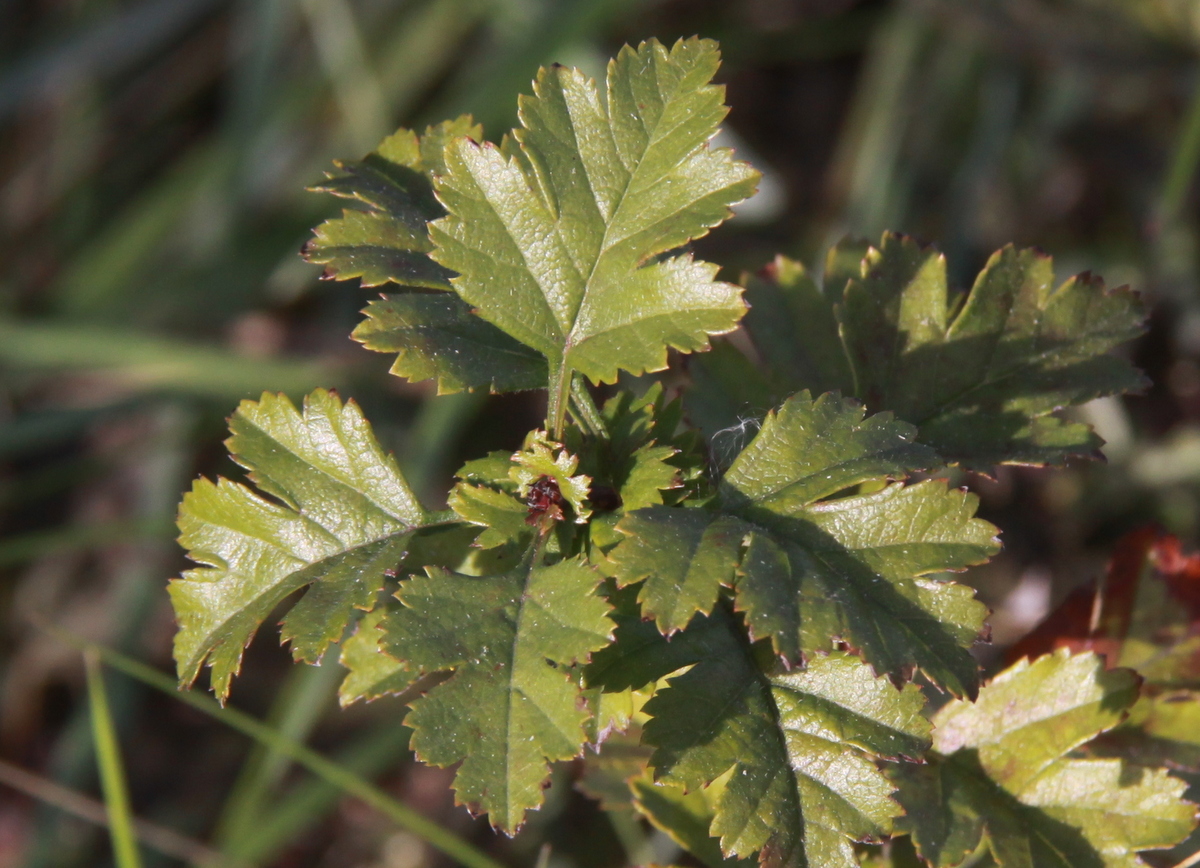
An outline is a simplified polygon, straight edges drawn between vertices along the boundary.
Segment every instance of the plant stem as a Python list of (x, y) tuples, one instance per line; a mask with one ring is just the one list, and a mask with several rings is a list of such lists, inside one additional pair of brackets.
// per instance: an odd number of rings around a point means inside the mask
[(604, 440), (608, 440), (608, 432), (603, 418), (590, 393), (582, 376), (574, 373), (571, 380), (571, 398), (581, 422), (590, 429), (593, 434)]
[(551, 439), (561, 441), (569, 399), (568, 397), (571, 385), (571, 371), (560, 360), (557, 364), (552, 360), (550, 364), (550, 371), (546, 425)]

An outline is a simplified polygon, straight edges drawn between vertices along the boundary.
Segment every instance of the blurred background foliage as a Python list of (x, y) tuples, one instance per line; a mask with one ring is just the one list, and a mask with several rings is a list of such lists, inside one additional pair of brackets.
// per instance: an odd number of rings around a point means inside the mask
[[(224, 418), (241, 399), (271, 388), (297, 396), (324, 384), (358, 400), (430, 504), (437, 505), (460, 459), (514, 446), (542, 412), (536, 397), (433, 396), (386, 374), (389, 358), (367, 353), (347, 339), (370, 292), (326, 283), (296, 255), (310, 228), (339, 206), (306, 191), (335, 157), (358, 157), (398, 125), (419, 126), (468, 111), (496, 138), (515, 121), (515, 99), (539, 65), (558, 60), (596, 72), (623, 42), (700, 34), (722, 41), (730, 105), (728, 141), (765, 173), (761, 193), (698, 249), (734, 276), (783, 252), (813, 263), (839, 237), (897, 229), (940, 244), (961, 287), (1000, 245), (1035, 244), (1053, 254), (1061, 277), (1086, 269), (1141, 290), (1155, 305), (1149, 332), (1132, 351), (1155, 384), (1144, 396), (1091, 403), (1083, 411), (1108, 441), (1106, 464), (1080, 463), (1060, 472), (1006, 468), (994, 479), (966, 478), (1004, 534), (1005, 554), (968, 576), (994, 610), (994, 646), (979, 649), (987, 665), (1078, 583), (1095, 578), (1117, 535), (1153, 519), (1194, 546), (1200, 533), (1200, 197), (1200, 4), (1190, 0), (341, 0), (0, 0), (0, 422), (0, 867), (110, 865), (81, 655), (37, 626), (39, 618), (167, 669), (173, 625), (164, 583), (184, 565), (171, 525), (180, 493), (197, 473), (236, 475), (221, 446)], [(190, 707), (110, 671), (107, 689), (136, 814), (153, 826), (143, 833), (145, 863), (420, 868), (448, 863), (418, 838)], [(327, 754), (510, 864), (587, 868), (676, 859), (671, 842), (619, 811), (603, 812), (572, 789), (578, 768), (558, 771), (546, 806), (514, 841), (499, 838), (452, 804), (448, 773), (411, 763), (398, 700), (336, 710), (337, 661), (296, 669), (268, 630), (252, 648), (231, 703)]]

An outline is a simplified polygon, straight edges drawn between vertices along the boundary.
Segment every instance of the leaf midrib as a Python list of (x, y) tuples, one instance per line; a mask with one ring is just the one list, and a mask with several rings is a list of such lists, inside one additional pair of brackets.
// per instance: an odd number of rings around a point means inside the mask
[[(599, 247), (586, 276), (582, 276), (582, 290), (578, 303), (572, 313), (571, 327), (565, 337), (564, 350), (577, 342), (578, 334), (579, 312), (583, 307), (592, 288), (592, 282), (599, 264), (617, 243), (611, 239), (611, 232), (628, 200), (629, 193), (645, 164), (647, 155), (666, 135), (660, 131), (661, 124), (657, 121), (649, 128), (642, 122), (641, 127), (648, 132), (646, 145), (639, 153), (632, 169), (619, 159), (619, 150), (615, 145), (616, 135), (610, 118), (611, 86), (607, 80), (603, 102), (606, 131), (614, 143), (614, 150), (618, 155), (618, 161), (626, 171), (627, 175), (620, 192), (614, 202), (609, 219), (603, 220), (604, 230)], [(585, 172), (588, 184), (597, 213), (601, 213), (592, 177)], [(664, 96), (662, 103), (664, 110), (659, 113), (659, 121), (666, 114), (665, 107), (678, 96), (678, 87), (668, 97)], [(697, 149), (693, 149), (667, 171), (672, 171)], [(573, 122), (570, 127), (579, 153), (577, 132)], [(665, 132), (669, 132), (681, 124), (677, 124)], [(606, 329), (601, 332), (594, 332), (590, 336), (610, 330)]]
[[(351, 492), (373, 507), (382, 515), (399, 522), (409, 531), (421, 527), (425, 516), (421, 514), (414, 523), (406, 517), (397, 515), (389, 508), (381, 504), (366, 492), (322, 466), (315, 464), (271, 434), (256, 422), (245, 416), (239, 416), (247, 425), (268, 441), (294, 457), (320, 476), (330, 481), (337, 487)], [(320, 528), (337, 540), (330, 530), (307, 516), (302, 503), (283, 485), (279, 485), (280, 491), (287, 491), (288, 506), (298, 515)], [(337, 417), (332, 418), (330, 427), (347, 457), (355, 454), (345, 439), (339, 413)], [(252, 479), (262, 488), (262, 478), (260, 467), (237, 451), (231, 450), (235, 459), (243, 459)], [(414, 508), (420, 513), (425, 512), (410, 492), (406, 492)], [(382, 462), (386, 465), (392, 457), (384, 455)], [(301, 421), (307, 423), (307, 419), (301, 416)], [(269, 477), (273, 483), (274, 476)]]
[[(297, 574), (346, 556), (361, 549), (414, 532), (411, 527), (364, 542), (343, 548), (320, 559), (289, 570), (276, 577), (274, 581), (256, 593), (250, 601), (241, 606), (228, 617), (221, 619), (205, 635), (206, 641), (199, 646), (201, 654), (200, 660), (212, 653), (214, 646), (214, 637), (219, 635), (226, 626), (244, 615), (247, 609), (278, 590), (279, 586)], [(252, 535), (243, 533), (242, 535), (257, 539), (294, 560), (295, 556), (271, 542)], [(221, 571), (226, 578), (230, 577), (231, 569), (226, 565)], [(239, 533), (243, 532), (223, 525), (217, 525)], [(219, 569), (209, 565), (208, 570)]]

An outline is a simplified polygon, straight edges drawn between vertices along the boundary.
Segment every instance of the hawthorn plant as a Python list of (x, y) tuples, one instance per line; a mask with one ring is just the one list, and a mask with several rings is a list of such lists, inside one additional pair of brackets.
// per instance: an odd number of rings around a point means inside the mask
[[(1112, 349), (1140, 333), (1144, 314), (1136, 295), (1084, 274), (1056, 286), (1049, 257), (1009, 246), (993, 255), (968, 292), (950, 292), (942, 255), (901, 235), (834, 246), (820, 276), (783, 257), (737, 287), (686, 250), (755, 190), (757, 172), (711, 141), (726, 113), (714, 42), (692, 39), (622, 49), (601, 86), (573, 68), (544, 68), (520, 106), (520, 127), (492, 145), (468, 117), (391, 136), (361, 161), (341, 163), (318, 188), (356, 205), (318, 227), (304, 254), (330, 277), (387, 289), (352, 335), (369, 349), (396, 354), (393, 375), (436, 382), (437, 393), (547, 389), (546, 423), (513, 452), (494, 452), (464, 464), (442, 512), (422, 506), (354, 403), (318, 390), (298, 408), (280, 394), (242, 403), (231, 419), (230, 451), (251, 483), (199, 479), (180, 507), (181, 542), (199, 565), (169, 585), (180, 627), (174, 647), (181, 683), (190, 685), (206, 663), (222, 700), (261, 621), (302, 588), (281, 626), (295, 659), (313, 664), (340, 644), (343, 703), (405, 693), (415, 756), (435, 766), (456, 765), (456, 798), (511, 835), (542, 802), (551, 763), (585, 757), (581, 784), (616, 810), (637, 810), (707, 864), (832, 867), (870, 865), (1141, 866), (1139, 851), (1175, 846), (1193, 830), (1195, 809), (1143, 740), (1109, 737), (1149, 719), (1140, 677), (1079, 645), (1020, 660), (984, 686), (971, 647), (985, 635), (986, 608), (952, 575), (996, 554), (998, 529), (975, 517), (976, 497), (936, 476), (951, 465), (985, 473), (1000, 464), (1052, 465), (1098, 451), (1098, 436), (1058, 410), (1142, 386), (1142, 376)], [(720, 405), (773, 407), (737, 454), (717, 462), (690, 418)], [(709, 351), (689, 362), (694, 388), (672, 396), (650, 374), (667, 369), (670, 355)], [(753, 353), (710, 339), (741, 327)]]

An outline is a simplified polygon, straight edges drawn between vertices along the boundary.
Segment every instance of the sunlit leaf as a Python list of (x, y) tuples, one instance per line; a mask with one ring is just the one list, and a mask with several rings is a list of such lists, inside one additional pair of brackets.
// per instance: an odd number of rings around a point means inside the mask
[(309, 588), (283, 620), (282, 636), (298, 659), (314, 662), (343, 634), (355, 608), (371, 610), (388, 573), (399, 567), (415, 530), (430, 520), (407, 486), (395, 462), (380, 446), (354, 402), (343, 404), (335, 394), (319, 390), (306, 398), (302, 413), (285, 396), (264, 394), (259, 402), (244, 401), (230, 421), (230, 451), (262, 493), (230, 480), (198, 480), (184, 499), (179, 514), (180, 540), (193, 560), (203, 565), (170, 582), (169, 590), (180, 627), (175, 639), (175, 656), (182, 684), (192, 683), (206, 659), (212, 668), (211, 687), (221, 699), (227, 695), (231, 678), (238, 671), (243, 650), (265, 617), (290, 593)]
[(343, 644), (339, 661), (348, 671), (339, 689), (339, 702), (343, 707), (360, 700), (372, 700), (386, 695), (402, 693), (411, 686), (420, 673), (383, 651), (380, 647), (382, 636), (379, 625), (386, 611), (381, 607), (366, 614), (360, 621), (354, 633)]
[(439, 766), (460, 764), (453, 785), (460, 801), (477, 811), (486, 812), (494, 826), (512, 834), (522, 825), (527, 811), (541, 805), (549, 762), (578, 756), (585, 741), (588, 711), (575, 676), (564, 669), (609, 643), (612, 622), (607, 618), (608, 604), (594, 593), (600, 576), (577, 559), (545, 567), (521, 566), (505, 574), (472, 577), (430, 568), (429, 575), (404, 582), (398, 595), (403, 604), (383, 620), (384, 648), (396, 658), (426, 671), (453, 670), (453, 676), (414, 702), (406, 723), (414, 729), (412, 744), (420, 760)]
[(910, 831), (921, 855), (937, 868), (958, 866), (986, 839), (997, 862), (1008, 868), (1127, 868), (1146, 864), (1135, 854), (1140, 850), (1171, 847), (1194, 829), (1196, 806), (1181, 799), (1186, 785), (1163, 770), (1136, 769), (1117, 759), (1076, 758), (1072, 753), (1118, 723), (1137, 695), (1136, 675), (1127, 670), (1105, 670), (1102, 658), (1090, 653), (1073, 656), (1064, 649), (1031, 662), (1023, 660), (999, 675), (981, 691), (977, 702), (952, 701), (934, 717), (934, 752), (926, 766), (897, 766), (898, 796), (908, 813), (902, 824)]
[(864, 483), (876, 486), (938, 461), (930, 449), (914, 442), (914, 429), (883, 414), (865, 418), (861, 405), (828, 394), (815, 401), (803, 392), (784, 403), (734, 461), (720, 482), (717, 511), (656, 508), (632, 513), (617, 526), (630, 537), (611, 554), (621, 586), (644, 581), (641, 593), (644, 613), (656, 615), (663, 630), (679, 629), (695, 611), (710, 611), (720, 585), (732, 586), (753, 638), (769, 638), (778, 652), (791, 663), (832, 649), (838, 639), (857, 649), (879, 671), (903, 678), (916, 667), (957, 694), (974, 692), (979, 671), (968, 650), (982, 628), (985, 611), (967, 587), (929, 576), (984, 561), (996, 551), (995, 527), (974, 518), (975, 497), (933, 481), (907, 486), (892, 484), (870, 493), (828, 498)]
[[(411, 289), (450, 290), (453, 272), (434, 262), (427, 223), (446, 214), (433, 192), (433, 176), (445, 170), (443, 154), (447, 141), (460, 136), (481, 137), (481, 128), (465, 116), (427, 129), (422, 137), (401, 128), (361, 161), (343, 161), (316, 190), (356, 200), (368, 210), (348, 210), (318, 226), (303, 253), (310, 262), (324, 265), (326, 278), (342, 280), (358, 278), (366, 288), (391, 284)], [(496, 392), (544, 387), (547, 381), (545, 359), (479, 317), (453, 292), (413, 292), (389, 294), (367, 306), (366, 317), (352, 336), (371, 350), (398, 353), (392, 373), (414, 381), (436, 379), (440, 394), (483, 388)]]
[(381, 300), (371, 302), (365, 310), (367, 316), (353, 332), (352, 337), (371, 350), (398, 353), (390, 372), (413, 381), (436, 379), (439, 395), (484, 387), (493, 392), (517, 391), (544, 387), (547, 380), (545, 359), (475, 315), (462, 299), (448, 293), (388, 294)]
[(735, 621), (720, 611), (709, 620), (723, 622), (725, 629), (707, 629), (693, 666), (648, 702), (645, 740), (656, 748), (651, 761), (659, 778), (692, 791), (724, 777), (711, 828), (726, 855), (746, 857), (760, 850), (764, 866), (856, 866), (851, 841), (875, 841), (888, 834), (901, 808), (892, 798), (893, 787), (875, 765), (874, 759), (919, 756), (929, 744), (929, 724), (921, 714), (924, 701), (915, 684), (899, 690), (855, 657), (837, 653), (813, 659), (805, 671), (763, 673)]
[(707, 145), (726, 113), (722, 88), (709, 84), (720, 60), (711, 40), (682, 40), (669, 50), (653, 40), (622, 51), (610, 64), (603, 94), (581, 71), (557, 66), (539, 71), (532, 97), (521, 98), (521, 126), (501, 149), (462, 138), (448, 144), (445, 175), (437, 179), (437, 194), (450, 216), (431, 224), (435, 261), (457, 273), (453, 287), (480, 315), (548, 359), (551, 371), (551, 428), (560, 430), (573, 370), (596, 381), (613, 382), (621, 369), (634, 373), (665, 368), (668, 346), (690, 352), (708, 347), (708, 335), (731, 331), (745, 310), (740, 289), (716, 280), (716, 268), (682, 253), (663, 255), (702, 235), (729, 216), (729, 207), (752, 193), (758, 174), (725, 151)]

